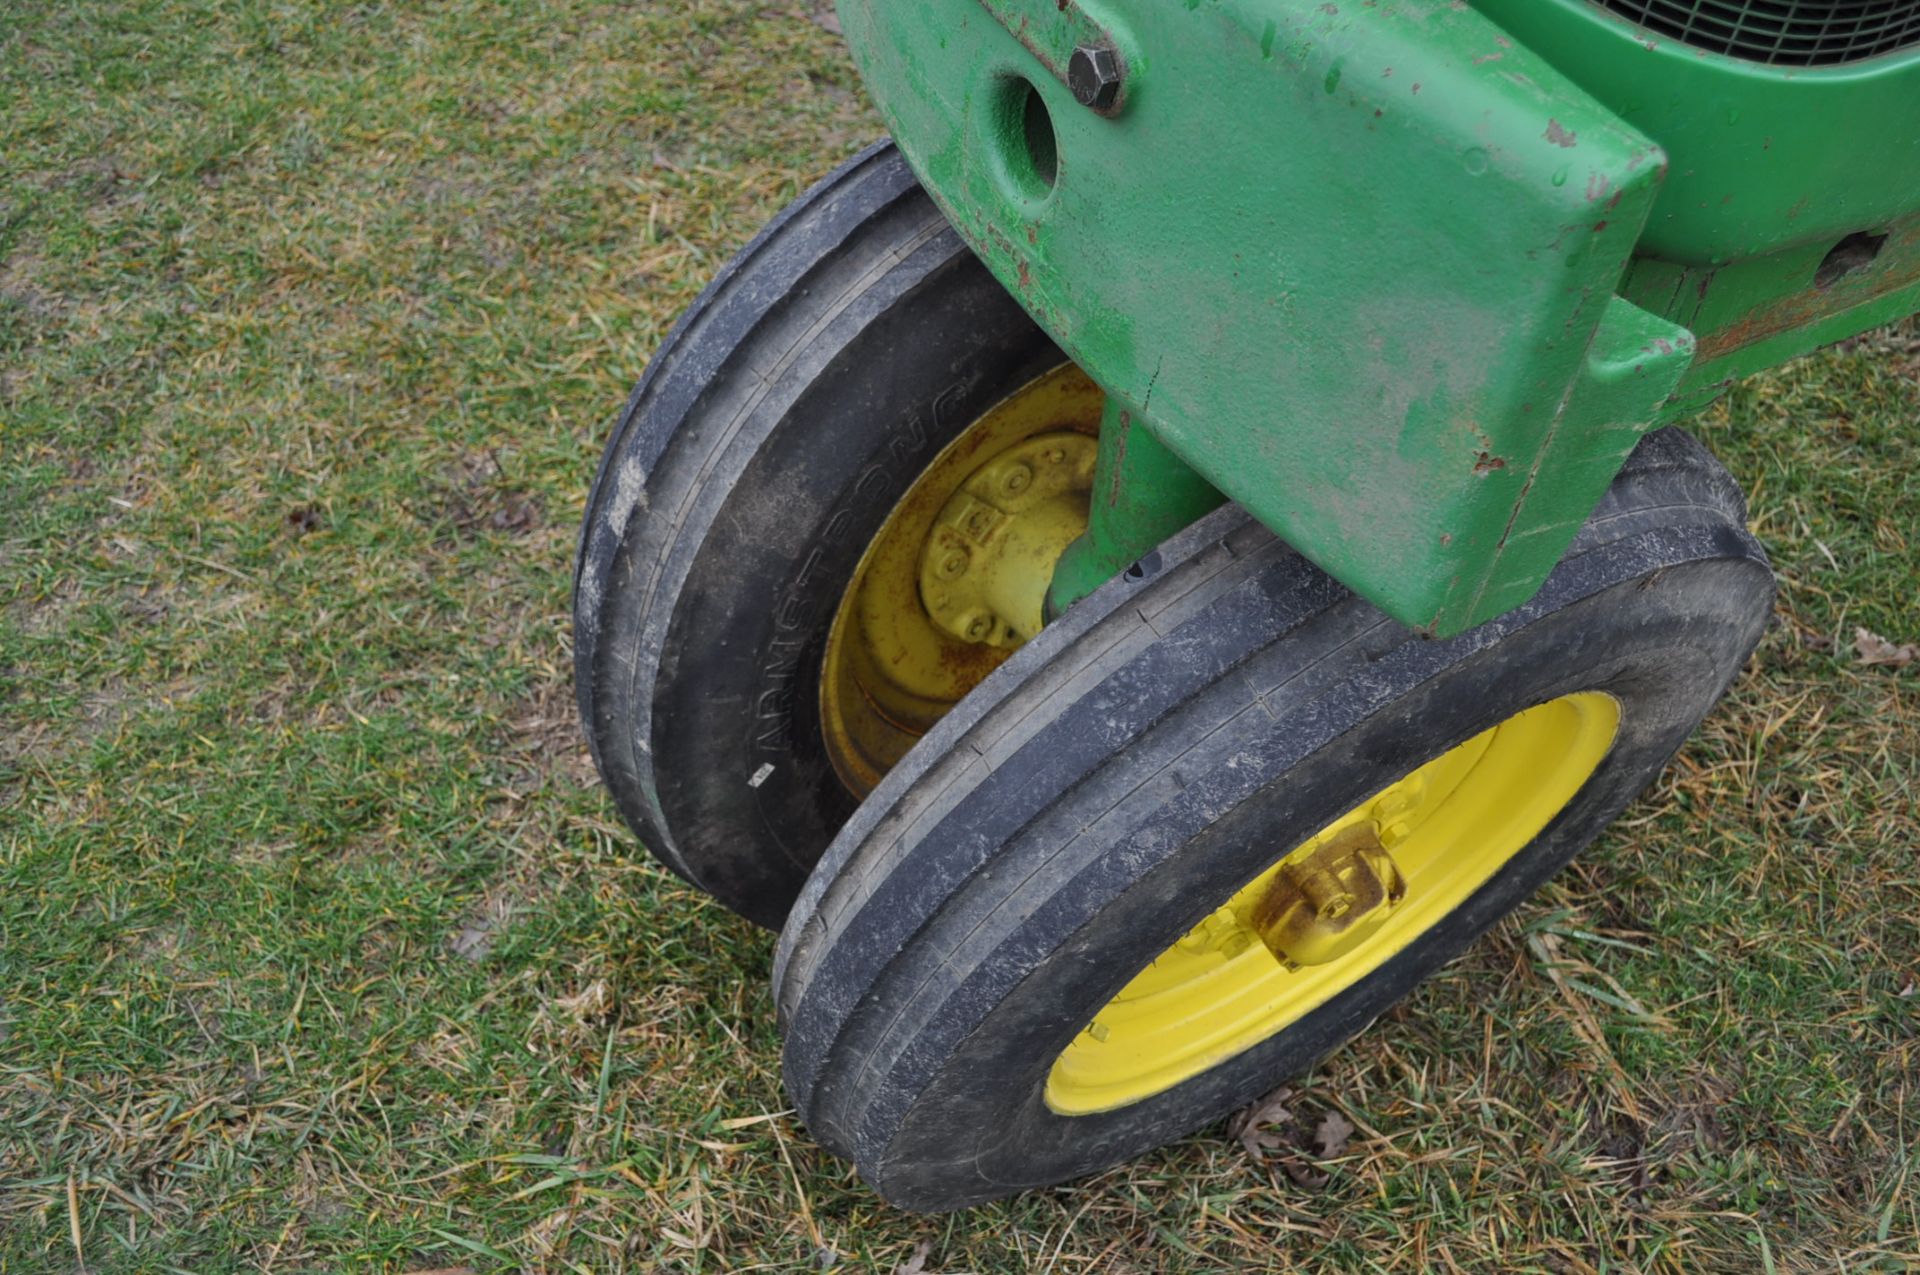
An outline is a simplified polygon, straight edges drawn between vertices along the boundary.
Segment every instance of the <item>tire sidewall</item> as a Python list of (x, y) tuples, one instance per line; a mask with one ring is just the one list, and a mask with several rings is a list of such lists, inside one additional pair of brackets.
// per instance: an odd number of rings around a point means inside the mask
[(948, 231), (921, 251), (938, 261), (900, 264), (911, 285), (817, 339), (832, 357), (788, 374), (808, 377), (805, 388), (769, 427), (734, 440), (709, 484), (722, 494), (685, 572), (662, 643), (648, 716), (659, 813), (695, 882), (762, 925), (778, 926), (812, 865), (857, 803), (836, 778), (821, 730), (819, 682), (827, 632), (860, 558), (894, 506), (947, 443), (988, 408), (1064, 358)]

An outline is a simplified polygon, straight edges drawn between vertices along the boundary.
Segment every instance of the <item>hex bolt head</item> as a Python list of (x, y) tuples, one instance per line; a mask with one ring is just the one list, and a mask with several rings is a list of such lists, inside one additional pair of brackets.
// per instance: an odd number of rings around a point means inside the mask
[(963, 631), (966, 639), (975, 642), (984, 642), (991, 636), (997, 618), (989, 614), (977, 612), (965, 619)]
[(1122, 70), (1118, 54), (1111, 48), (1093, 45), (1083, 45), (1076, 48), (1069, 61), (1067, 78), (1070, 90), (1080, 104), (1096, 111), (1105, 111), (1111, 108), (1117, 99), (1122, 81)]
[(954, 549), (941, 560), (938, 571), (940, 578), (948, 580), (954, 580), (965, 574), (970, 564), (969, 556), (963, 551)]

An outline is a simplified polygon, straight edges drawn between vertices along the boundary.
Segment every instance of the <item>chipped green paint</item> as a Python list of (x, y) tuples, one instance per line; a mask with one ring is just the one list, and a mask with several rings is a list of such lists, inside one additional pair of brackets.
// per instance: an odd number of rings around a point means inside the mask
[[(1913, 180), (1861, 183), (1838, 210), (1742, 205), (1761, 193), (1710, 150), (1787, 117), (1800, 84), (1819, 79), (1823, 100), (1884, 108), (1899, 146), (1920, 146), (1914, 59), (1895, 57), (1835, 79), (1743, 69), (1741, 108), (1709, 130), (1655, 89), (1687, 79), (1672, 66), (1620, 72), (1614, 64), (1705, 56), (1648, 44), (1578, 0), (1373, 0), (1369, 4), (1289, 0), (924, 0), (841, 0), (841, 21), (874, 97), (917, 174), (982, 259), (1165, 454), (1167, 466), (1235, 499), (1313, 560), (1399, 620), (1445, 635), (1524, 602), (1556, 561), (1641, 432), (1701, 403), (1729, 376), (1912, 306), (1920, 250), (1898, 217), (1920, 203)], [(1115, 506), (1145, 510), (1133, 535), (1116, 516), (1099, 544), (1071, 557), (1063, 597), (1149, 546), (1148, 531), (1183, 502), (1146, 493)], [(1103, 115), (1077, 105), (1063, 79), (1074, 46), (1108, 44), (1127, 71), (1120, 99)], [(1820, 289), (1811, 283), (1838, 235), (1885, 225), (1880, 257)], [(1847, 127), (1830, 120), (1792, 133), (1795, 154)], [(1723, 211), (1691, 207), (1709, 189)]]

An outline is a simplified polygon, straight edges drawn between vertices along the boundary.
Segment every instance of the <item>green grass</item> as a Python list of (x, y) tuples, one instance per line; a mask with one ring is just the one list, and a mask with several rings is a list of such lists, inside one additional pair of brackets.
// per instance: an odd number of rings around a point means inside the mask
[(0, 1272), (74, 1271), (101, 1271), (532, 1269), (559, 1271), (894, 1270), (924, 1245), (926, 1272), (1297, 1270), (1893, 1271), (1920, 1261), (1920, 793), (1920, 671), (1858, 666), (1853, 628), (1920, 641), (1920, 345), (1910, 328), (1880, 333), (1741, 388), (1699, 426), (1744, 483), (1783, 580), (1779, 623), (1731, 698), (1629, 818), (1529, 908), (1294, 1088), (1297, 1128), (1340, 1110), (1360, 1131), (1304, 1184), (1215, 1129), (1088, 1182), (941, 1219), (885, 1208), (785, 1115), (766, 982), (771, 942), (650, 864), (596, 787), (571, 715), (567, 591), (573, 528), (600, 442), (633, 377), (702, 282), (785, 200), (878, 132), (843, 49), (810, 0), (658, 0), (621, 4), (12, 0), (0, 28)]

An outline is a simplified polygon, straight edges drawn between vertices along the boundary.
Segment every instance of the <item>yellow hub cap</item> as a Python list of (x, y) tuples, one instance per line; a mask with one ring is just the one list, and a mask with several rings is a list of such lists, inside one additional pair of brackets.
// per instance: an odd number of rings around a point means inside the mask
[(1366, 976), (1457, 908), (1528, 844), (1577, 793), (1608, 753), (1620, 722), (1619, 702), (1603, 692), (1582, 692), (1533, 707), (1441, 755), (1330, 823), (1241, 889), (1128, 983), (1071, 1042), (1051, 1068), (1044, 1095), (1049, 1108), (1065, 1116), (1113, 1109), (1150, 1097), (1231, 1058), (1297, 1020)]
[(849, 790), (862, 797), (939, 718), (1039, 628), (1045, 593), (1057, 558), (1086, 528), (1103, 394), (1080, 370), (1067, 363), (1024, 386), (986, 412), (941, 452), (894, 507), (858, 564), (829, 629), (820, 683), (824, 740), (837, 773)]

